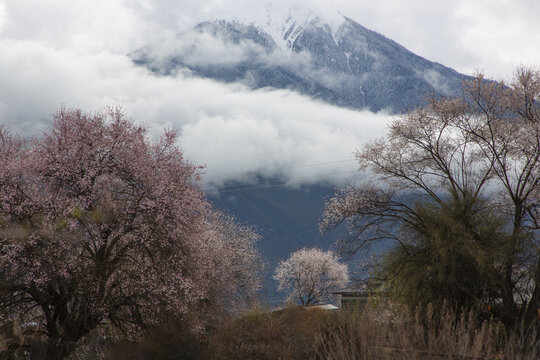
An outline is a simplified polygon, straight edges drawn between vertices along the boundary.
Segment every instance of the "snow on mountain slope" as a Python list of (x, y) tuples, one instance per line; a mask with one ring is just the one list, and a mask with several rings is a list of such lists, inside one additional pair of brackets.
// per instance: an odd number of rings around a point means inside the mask
[(391, 40), (362, 26), (350, 18), (341, 17), (341, 21), (326, 22), (310, 13), (305, 13), (300, 18), (288, 16), (278, 22), (270, 17), (262, 24), (245, 23), (232, 20), (217, 20), (200, 23), (191, 30), (178, 35), (174, 44), (153, 44), (138, 50), (130, 55), (135, 62), (161, 74), (170, 74), (179, 69), (187, 69), (195, 75), (227, 82), (241, 82), (255, 89), (269, 87), (294, 90), (320, 100), (340, 106), (358, 109), (367, 108), (373, 111), (385, 110), (396, 113), (409, 109), (421, 103), (424, 95), (431, 93), (442, 95), (451, 95), (456, 93), (464, 76), (451, 69), (418, 56)]

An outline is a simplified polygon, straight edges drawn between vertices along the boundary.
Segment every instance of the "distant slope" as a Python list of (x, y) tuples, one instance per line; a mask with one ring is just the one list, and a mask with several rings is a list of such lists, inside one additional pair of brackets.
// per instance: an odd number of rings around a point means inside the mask
[[(233, 191), (209, 196), (210, 201), (219, 209), (228, 213), (235, 215), (238, 221), (253, 226), (262, 237), (258, 246), (267, 263), (264, 294), (273, 306), (279, 305), (283, 298), (283, 294), (277, 291), (277, 282), (272, 279), (272, 274), (279, 261), (284, 260), (294, 251), (303, 247), (318, 247), (326, 250), (331, 248), (337, 238), (345, 235), (342, 228), (322, 236), (318, 229), (318, 224), (323, 212), (325, 200), (334, 195), (334, 189), (327, 186), (311, 185), (296, 189), (282, 187), (262, 188), (246, 187), (250, 190)], [(383, 251), (391, 245), (387, 241), (375, 245), (371, 248), (369, 254), (375, 254)], [(355, 276), (363, 276), (362, 270), (350, 268)], [(358, 255), (369, 253), (365, 251)]]
[(332, 188), (321, 186), (306, 186), (299, 189), (293, 189), (276, 187), (272, 188), (263, 188), (230, 192), (225, 192), (219, 195), (210, 195), (209, 198), (216, 207), (236, 216), (238, 221), (252, 225), (262, 237), (258, 245), (267, 262), (266, 285), (265, 293), (272, 306), (277, 306), (284, 295), (277, 292), (277, 283), (272, 278), (273, 271), (278, 262), (287, 258), (294, 251), (302, 247), (319, 247), (327, 250), (333, 243), (333, 238), (338, 234), (330, 234), (322, 237), (318, 230), (318, 221), (322, 214), (325, 199), (333, 194)]
[(465, 76), (449, 68), (416, 55), (395, 42), (362, 26), (350, 18), (344, 17), (341, 25), (334, 30), (316, 17), (303, 24), (292, 21), (285, 25), (281, 39), (275, 39), (255, 25), (221, 20), (201, 23), (191, 31), (178, 35), (177, 45), (165, 49), (163, 44), (153, 44), (129, 54), (134, 62), (147, 67), (154, 72), (166, 75), (182, 68), (191, 71), (194, 75), (226, 82), (241, 82), (255, 89), (268, 87), (293, 90), (336, 105), (357, 109), (368, 108), (373, 111), (384, 109), (391, 112), (398, 113), (420, 104), (425, 94), (451, 95), (456, 94)]
[(321, 186), (306, 186), (299, 189), (279, 188), (263, 188), (224, 193), (218, 196), (210, 194), (209, 198), (216, 207), (234, 214), (239, 221), (252, 224), (262, 236), (260, 247), (269, 261), (274, 262), (285, 259), (290, 252), (305, 246), (311, 247), (316, 246), (327, 248), (331, 242), (330, 236), (322, 237), (318, 230), (318, 221), (322, 214), (325, 199), (333, 194), (332, 188)]

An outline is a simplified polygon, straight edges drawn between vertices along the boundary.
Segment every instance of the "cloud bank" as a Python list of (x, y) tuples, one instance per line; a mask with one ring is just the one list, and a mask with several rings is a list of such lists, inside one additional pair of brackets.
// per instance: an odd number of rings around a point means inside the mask
[(80, 107), (88, 111), (95, 111), (106, 105), (120, 104), (134, 120), (145, 123), (154, 137), (166, 127), (174, 127), (180, 131), (179, 144), (189, 160), (206, 165), (204, 182), (217, 185), (233, 180), (242, 181), (249, 180), (256, 173), (269, 177), (280, 177), (292, 185), (324, 181), (335, 183), (349, 179), (355, 170), (355, 161), (341, 161), (351, 159), (353, 151), (360, 143), (383, 133), (389, 115), (348, 110), (321, 103), (289, 91), (277, 90), (252, 91), (239, 84), (224, 84), (188, 76), (180, 72), (174, 76), (157, 76), (139, 67), (134, 66), (126, 56), (104, 51), (91, 56), (78, 54), (70, 51), (57, 51), (53, 48), (28, 42), (0, 39), (0, 46), (10, 49), (9, 53), (0, 53), (0, 78), (8, 80), (0, 85), (0, 120), (21, 135), (39, 132), (48, 123), (50, 116), (62, 104)]
[[(323, 14), (328, 22), (337, 21), (341, 13), (397, 41), (414, 52), (467, 73), (479, 67), (495, 75), (508, 73), (512, 66), (539, 58), (539, 48), (530, 45), (540, 42), (540, 26), (534, 15), (539, 13), (540, 5), (533, 1), (459, 1), (448, 3), (417, 0), (407, 2), (383, 0), (378, 6), (366, 1), (337, 0), (331, 3), (322, 0), (289, 2), (282, 0), (264, 3), (241, 0), (224, 1), (218, 0), (184, 1), (162, 0), (147, 1), (97, 0), (67, 1), (0, 0), (0, 121), (23, 136), (41, 131), (55, 111), (62, 105), (94, 111), (108, 105), (120, 104), (133, 119), (148, 125), (151, 134), (156, 135), (166, 126), (173, 126), (180, 131), (180, 144), (189, 160), (206, 165), (204, 182), (220, 185), (227, 181), (251, 179), (255, 173), (284, 179), (291, 185), (321, 181), (335, 182), (348, 181), (356, 167), (351, 154), (361, 143), (384, 133), (389, 115), (347, 110), (324, 104), (288, 91), (276, 90), (251, 91), (241, 85), (227, 85), (193, 77), (181, 72), (169, 77), (160, 77), (132, 64), (126, 54), (156, 40), (174, 39), (178, 33), (202, 21), (220, 17), (256, 21), (274, 32), (291, 11), (299, 18)], [(209, 53), (194, 53), (193, 61), (204, 62)], [(223, 61), (235, 61), (244, 54), (230, 53)], [(438, 77), (426, 74), (434, 83)]]

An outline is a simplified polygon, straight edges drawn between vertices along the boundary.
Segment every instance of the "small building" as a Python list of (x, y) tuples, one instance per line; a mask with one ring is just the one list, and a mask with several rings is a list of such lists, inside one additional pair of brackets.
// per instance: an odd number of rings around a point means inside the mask
[(341, 309), (354, 310), (362, 310), (365, 306), (368, 300), (372, 294), (364, 289), (357, 287), (352, 287), (333, 292), (334, 295), (338, 296), (339, 302)]

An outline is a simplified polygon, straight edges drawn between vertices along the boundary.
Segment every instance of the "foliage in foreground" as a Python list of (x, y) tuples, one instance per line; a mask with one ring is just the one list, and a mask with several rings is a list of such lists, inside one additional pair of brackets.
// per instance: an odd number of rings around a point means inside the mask
[(438, 315), (430, 310), (424, 314), (412, 313), (384, 301), (368, 304), (364, 311), (325, 311), (311, 307), (294, 307), (271, 312), (257, 310), (217, 323), (206, 334), (194, 333), (180, 323), (173, 322), (150, 331), (138, 342), (123, 340), (113, 342), (95, 337), (71, 356), (72, 360), (100, 359), (105, 360), (168, 359), (172, 360), (189, 359), (262, 359), (318, 359), (322, 360), (385, 359), (509, 359), (531, 360), (540, 357), (540, 342), (538, 334), (531, 328), (522, 328), (508, 338), (502, 322), (495, 320), (478, 321), (478, 315), (473, 312), (459, 315), (448, 309)]
[(540, 342), (534, 331), (522, 331), (507, 339), (503, 324), (496, 320), (478, 321), (478, 315), (472, 312), (458, 316), (447, 308), (441, 315), (430, 311), (423, 315), (398, 308), (384, 301), (379, 301), (376, 305), (368, 304), (364, 312), (326, 311), (304, 307), (289, 308), (282, 311), (252, 313), (229, 322), (212, 333), (209, 340), (211, 353), (217, 359), (333, 359), (337, 360), (360, 359), (431, 359), (435, 358), (452, 359), (536, 359), (540, 354)]

